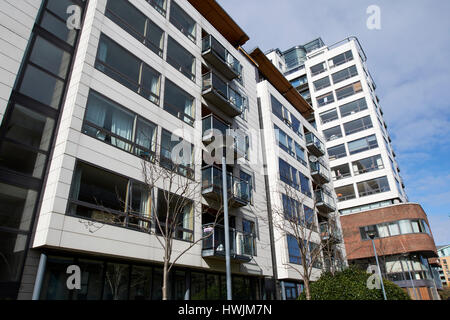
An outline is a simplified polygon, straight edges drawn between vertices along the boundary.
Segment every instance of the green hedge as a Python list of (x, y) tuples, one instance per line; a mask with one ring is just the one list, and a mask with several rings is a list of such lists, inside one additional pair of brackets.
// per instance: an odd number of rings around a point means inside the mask
[[(315, 282), (310, 285), (311, 296), (311, 300), (383, 300), (383, 294), (381, 289), (367, 289), (367, 279), (371, 275), (355, 267), (350, 267), (343, 271), (337, 272), (333, 275), (330, 273), (325, 273)], [(383, 279), (387, 298), (389, 300), (410, 300), (408, 294), (402, 289), (390, 281)], [(299, 296), (299, 300), (306, 300), (305, 291)]]

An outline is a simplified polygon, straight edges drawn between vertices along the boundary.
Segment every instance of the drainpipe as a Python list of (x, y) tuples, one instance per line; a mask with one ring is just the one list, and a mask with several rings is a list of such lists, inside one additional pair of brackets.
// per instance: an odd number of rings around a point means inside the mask
[(47, 255), (41, 252), (39, 264), (37, 272), (36, 279), (33, 292), (32, 300), (39, 300), (40, 295), (43, 281), (46, 267), (47, 259)]

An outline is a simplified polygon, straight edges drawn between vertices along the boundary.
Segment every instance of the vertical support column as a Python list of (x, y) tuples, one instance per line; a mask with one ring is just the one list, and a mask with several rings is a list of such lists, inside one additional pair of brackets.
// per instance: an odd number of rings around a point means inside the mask
[(40, 295), (46, 267), (47, 259), (47, 255), (43, 253), (42, 253), (40, 257), (39, 267), (37, 272), (35, 284), (33, 292), (32, 300), (39, 300)]

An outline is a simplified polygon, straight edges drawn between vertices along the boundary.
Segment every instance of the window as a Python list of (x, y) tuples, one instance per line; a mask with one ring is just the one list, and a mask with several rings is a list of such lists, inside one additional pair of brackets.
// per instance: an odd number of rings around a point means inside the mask
[(333, 167), (331, 170), (332, 176), (334, 181), (346, 178), (351, 176), (349, 165), (346, 162), (345, 164)]
[(296, 158), (299, 162), (305, 166), (307, 166), (307, 164), (305, 158), (305, 153), (304, 148), (300, 146), (296, 141), (295, 143), (295, 148)]
[(284, 217), (289, 220), (297, 220), (299, 217), (300, 204), (295, 200), (291, 198), (284, 194), (282, 194), (282, 198), (283, 208)]
[(189, 178), (193, 178), (194, 176), (193, 149), (193, 145), (190, 143), (174, 135), (163, 128), (162, 132), (161, 143), (161, 158), (160, 165), (169, 170), (175, 170), (179, 175), (185, 176)]
[(336, 120), (339, 118), (336, 109), (334, 109), (321, 113), (320, 114), (321, 123), (324, 124), (325, 124), (332, 121)]
[(331, 59), (329, 59), (329, 64), (330, 68), (333, 68), (352, 60), (353, 60), (353, 55), (351, 50), (348, 51), (343, 53), (336, 56)]
[(341, 116), (343, 117), (368, 109), (367, 104), (365, 98), (361, 98), (361, 99), (351, 102), (341, 106), (340, 109)]
[(390, 191), (389, 183), (388, 182), (386, 175), (385, 177), (378, 178), (362, 182), (357, 183), (358, 192), (360, 197), (368, 196), (371, 195), (384, 192)]
[(401, 234), (405, 234), (412, 233), (413, 231), (412, 226), (410, 222), (410, 220), (400, 220), (399, 223), (400, 230)]
[(342, 133), (341, 128), (340, 126), (336, 126), (329, 129), (323, 131), (323, 134), (326, 140), (327, 141), (331, 141), (342, 137), (343, 136)]
[(361, 227), (360, 228), (361, 239), (366, 240), (372, 239), (368, 236), (371, 234), (375, 235), (374, 236), (374, 240), (375, 238), (379, 238), (378, 230), (376, 225), (369, 225), (371, 226)]
[(54, 119), (45, 116), (21, 105), (15, 104), (8, 123), (1, 146), (0, 153), (0, 167), (1, 167), (38, 178), (42, 178), (45, 162), (46, 161), (52, 134), (55, 123)]
[(128, 1), (124, 0), (109, 0), (107, 4), (105, 15), (138, 40), (144, 44), (155, 53), (162, 57), (163, 50), (164, 34), (163, 30), (151, 21)]
[(83, 133), (119, 148), (125, 151), (133, 153), (138, 156), (148, 160), (153, 160), (156, 149), (156, 125), (137, 116), (137, 115), (126, 110), (122, 107), (96, 93), (92, 90), (89, 95), (83, 127)]
[(348, 146), (350, 154), (351, 155), (365, 151), (373, 149), (378, 147), (377, 139), (376, 139), (375, 135), (372, 135), (367, 137), (352, 141), (348, 143)]
[(297, 178), (297, 170), (289, 165), (289, 164), (280, 158), (279, 161), (279, 166), (280, 180), (281, 180), (292, 187), (299, 190), (299, 186)]
[(167, 62), (184, 75), (193, 81), (195, 81), (195, 57), (178, 43), (169, 36), (168, 38), (167, 53)]
[(192, 41), (195, 43), (196, 39), (196, 23), (176, 2), (172, 1), (170, 7), (170, 17), (169, 19), (171, 23)]
[(298, 136), (303, 137), (302, 132), (302, 127), (300, 122), (295, 116), (291, 114), (292, 128), (292, 129)]
[[(42, 18), (40, 26), (51, 33), (59, 39), (63, 41), (72, 46), (75, 44), (75, 40), (77, 35), (77, 29), (69, 30), (66, 25), (67, 15), (65, 11), (67, 7), (65, 7), (59, 14), (50, 11), (48, 5), (46, 10), (43, 13)], [(70, 2), (66, 2), (67, 6), (74, 4)], [(64, 4), (65, 1), (55, 1)]]
[(359, 74), (358, 73), (355, 65), (337, 72), (333, 74), (332, 75), (333, 83), (336, 84), (350, 78), (355, 76)]
[(125, 300), (128, 298), (129, 280), (129, 265), (111, 263), (107, 263), (106, 270), (106, 279), (109, 280), (104, 282), (103, 300)]
[(371, 157), (358, 160), (353, 162), (352, 165), (354, 174), (357, 175), (366, 173), (385, 168), (382, 160), (381, 155), (377, 155)]
[(344, 143), (342, 144), (337, 146), (329, 148), (327, 150), (329, 157), (330, 160), (335, 160), (347, 156), (347, 154)]
[(248, 192), (241, 192), (244, 194), (250, 194), (250, 199), (248, 200), (252, 199), (253, 191), (253, 176), (241, 170), (240, 173), (239, 178), (240, 176), (241, 181), (245, 182), (243, 185), (241, 182), (241, 188), (244, 187), (244, 188), (247, 187), (248, 188)]
[(312, 77), (313, 76), (317, 75), (326, 71), (326, 69), (325, 62), (323, 62), (313, 66), (310, 69)]
[(301, 187), (301, 192), (306, 195), (310, 197), (312, 197), (310, 186), (310, 180), (304, 175), (300, 172), (299, 171)]
[(272, 111), (278, 118), (284, 122), (289, 126), (292, 127), (291, 116), (289, 112), (276, 98), (271, 95)]
[(147, 0), (147, 2), (151, 5), (161, 14), (165, 17), (166, 15), (166, 7), (167, 1), (165, 0)]
[(285, 133), (285, 132), (280, 129), (275, 125), (274, 126), (275, 131), (277, 142), (278, 140), (279, 147), (288, 153), (293, 156), (295, 156), (293, 141), (294, 140)]
[(164, 109), (171, 114), (187, 123), (192, 126), (195, 120), (194, 117), (194, 98), (176, 85), (172, 82), (166, 78), (165, 84), (164, 105)]
[(353, 184), (345, 186), (335, 188), (335, 192), (337, 196), (337, 200), (340, 201), (338, 202), (345, 201), (356, 198), (355, 192)]
[(344, 130), (346, 135), (350, 135), (373, 127), (373, 125), (370, 116), (367, 116), (356, 120), (345, 123), (344, 124)]
[(28, 231), (31, 224), (34, 205), (37, 199), (37, 191), (29, 190), (15, 186), (3, 183), (0, 183), (0, 203), (2, 204), (0, 207), (0, 227)]
[(316, 92), (331, 85), (330, 81), (329, 76), (327, 76), (325, 77), (320, 79), (313, 82), (313, 84)]
[(336, 90), (336, 94), (337, 100), (340, 100), (353, 95), (357, 93), (362, 91), (361, 81), (360, 83), (359, 81), (357, 82), (346, 86)]
[(317, 102), (319, 107), (324, 106), (326, 105), (334, 102), (334, 97), (333, 92), (330, 92), (326, 94), (319, 97), (317, 97)]
[(100, 40), (95, 67), (128, 88), (138, 93), (155, 104), (159, 104), (160, 84), (160, 74), (150, 67), (142, 62), (116, 43), (102, 34)]
[(313, 209), (312, 209), (305, 205), (303, 205), (304, 221), (306, 227), (311, 230), (316, 231), (317, 231), (316, 225), (315, 222), (315, 215)]
[(152, 202), (151, 191), (144, 185), (115, 174), (80, 162), (78, 162), (74, 173), (70, 197), (69, 214), (77, 216), (115, 225), (147, 231), (149, 230), (151, 221)]
[(294, 236), (290, 235), (287, 235), (287, 239), (289, 258), (289, 262), (292, 263), (301, 265), (302, 263), (301, 259), (301, 255), (297, 240)]
[[(189, 241), (193, 241), (194, 216), (193, 212), (194, 208), (193, 201), (163, 190), (158, 189), (158, 199), (157, 197), (158, 204), (157, 212), (162, 229), (165, 229), (166, 214), (169, 213), (169, 221), (176, 219), (175, 223), (171, 223), (175, 229), (173, 235), (174, 239)], [(161, 232), (158, 226), (156, 228), (156, 233), (160, 234)]]

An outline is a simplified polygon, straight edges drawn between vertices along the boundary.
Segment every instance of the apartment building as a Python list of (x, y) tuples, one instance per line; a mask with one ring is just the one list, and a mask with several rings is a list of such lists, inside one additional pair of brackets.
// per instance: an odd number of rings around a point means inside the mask
[(437, 248), (439, 259), (439, 264), (438, 271), (439, 277), (443, 287), (450, 287), (450, 245), (445, 245), (447, 246), (438, 246)]
[[(233, 299), (264, 299), (266, 294), (266, 280), (273, 277), (264, 175), (249, 164), (262, 157), (262, 151), (253, 148), (245, 132), (259, 128), (255, 64), (238, 48), (249, 38), (215, 1), (149, 0), (25, 0), (20, 2), (2, 1), (1, 53), (2, 59), (0, 153), (1, 248), (0, 275), (1, 296), (5, 299), (161, 299), (163, 249), (155, 237), (156, 227), (152, 217), (164, 211), (164, 184), (148, 188), (143, 177), (142, 164), (158, 160), (159, 165), (172, 170), (174, 146), (182, 143), (188, 146), (182, 165), (177, 167), (178, 176), (198, 183), (201, 190), (183, 210), (172, 250), (176, 254), (196, 243), (178, 262), (171, 272), (169, 299), (225, 299), (224, 228), (219, 224), (210, 225), (219, 207), (213, 199), (222, 193), (222, 167), (204, 162), (203, 151), (211, 142), (207, 135), (211, 130), (239, 129), (232, 140), (233, 161), (227, 164)], [(81, 290), (69, 290), (66, 284), (68, 268), (74, 265), (81, 269)], [(213, 235), (208, 239), (194, 243), (206, 233)], [(67, 18), (71, 19), (74, 28), (68, 28)]]
[(309, 120), (323, 136), (330, 162), (331, 173), (338, 202), (337, 206), (341, 214), (353, 213), (397, 203), (407, 202), (407, 198), (397, 162), (378, 97), (375, 91), (376, 86), (366, 65), (367, 58), (357, 38), (352, 37), (327, 47), (320, 38), (303, 45), (297, 46), (283, 52), (277, 49), (267, 53), (268, 58), (282, 71), (291, 83), (312, 106), (315, 112)]
[[(257, 87), (260, 112), (261, 140), (264, 150), (264, 159), (266, 174), (268, 208), (272, 226), (274, 258), (276, 262), (275, 277), (279, 280), (283, 299), (295, 299), (303, 289), (304, 268), (308, 269), (310, 265), (303, 263), (298, 244), (297, 237), (301, 236), (310, 249), (307, 258), (312, 264), (311, 281), (317, 280), (323, 269), (340, 268), (345, 264), (345, 251), (340, 234), (340, 225), (328, 162), (323, 141), (315, 128), (306, 120), (313, 112), (312, 108), (286, 79), (280, 71), (274, 67), (261, 50), (256, 49), (249, 54), (258, 65), (259, 79)], [(313, 261), (314, 248), (326, 248), (330, 248), (330, 254), (325, 254), (325, 249), (319, 260)], [(295, 234), (299, 226), (305, 231)], [(286, 223), (286, 220), (294, 220), (294, 224)]]

